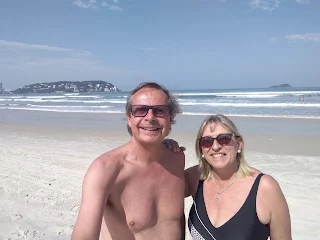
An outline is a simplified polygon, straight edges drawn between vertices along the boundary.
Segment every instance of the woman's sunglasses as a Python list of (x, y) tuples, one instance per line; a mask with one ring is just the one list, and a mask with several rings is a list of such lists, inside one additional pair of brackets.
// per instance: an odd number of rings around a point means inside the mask
[(162, 118), (167, 117), (170, 113), (170, 109), (168, 105), (131, 105), (130, 109), (131, 113), (134, 117), (145, 117), (148, 113), (149, 109), (152, 109), (153, 114), (157, 117)]
[(228, 145), (231, 141), (233, 136), (238, 137), (231, 133), (227, 133), (229, 134), (220, 134), (216, 137), (214, 138), (210, 136), (205, 136), (199, 139), (199, 143), (200, 147), (205, 148), (209, 148), (213, 146), (214, 140), (218, 140), (216, 141), (222, 146)]

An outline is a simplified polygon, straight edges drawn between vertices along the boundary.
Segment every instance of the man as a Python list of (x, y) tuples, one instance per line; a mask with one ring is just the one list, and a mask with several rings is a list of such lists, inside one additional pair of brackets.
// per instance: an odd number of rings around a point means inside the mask
[(149, 82), (141, 84), (132, 91), (128, 98), (126, 106), (127, 125), (131, 138), (129, 142), (100, 156), (91, 164), (84, 178), (82, 197), (79, 215), (72, 236), (72, 240), (98, 239), (101, 231), (101, 239), (113, 239), (126, 240), (135, 239), (180, 240), (183, 236), (184, 222), (182, 225), (180, 220), (183, 216), (185, 183), (184, 178), (184, 168), (185, 160), (183, 152), (175, 153), (166, 147), (162, 142), (169, 132), (175, 116), (180, 110), (176, 100), (166, 89), (156, 83)]

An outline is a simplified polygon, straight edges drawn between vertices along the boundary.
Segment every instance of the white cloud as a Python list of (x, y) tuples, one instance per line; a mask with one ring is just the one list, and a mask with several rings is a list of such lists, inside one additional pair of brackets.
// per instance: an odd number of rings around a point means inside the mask
[(320, 33), (309, 33), (305, 34), (296, 34), (286, 35), (285, 38), (290, 41), (295, 42), (301, 41), (306, 42), (316, 42), (316, 43), (320, 42)]
[(207, 52), (207, 55), (217, 55), (219, 53), (216, 51), (210, 51), (212, 52)]
[(250, 3), (251, 8), (255, 9), (259, 9), (265, 11), (272, 11), (279, 7), (280, 3), (280, 0), (252, 0)]
[(73, 2), (73, 6), (74, 5), (78, 7), (86, 9), (91, 8), (95, 9), (97, 8), (97, 4), (96, 0), (86, 0), (88, 1), (81, 0), (76, 0)]
[[(95, 0), (74, 0), (73, 5), (74, 5), (80, 8), (87, 9), (97, 9), (100, 7), (102, 7), (107, 8), (112, 11), (116, 11), (120, 12), (121, 11), (125, 11), (120, 7), (115, 5), (111, 5), (106, 1), (105, 0), (97, 2), (99, 1)], [(114, 4), (118, 4), (119, 2), (119, 0), (112, 0)]]
[(31, 44), (21, 42), (17, 42), (2, 40), (0, 40), (0, 49), (17, 49), (34, 50), (45, 51), (64, 52), (68, 52), (76, 54), (76, 55), (89, 56), (91, 55), (91, 53), (87, 51), (79, 51), (74, 49), (57, 47), (45, 45)]
[(15, 42), (3, 40), (0, 40), (0, 47), (11, 48), (15, 48), (32, 49), (42, 50), (51, 51), (59, 51), (66, 52), (75, 51), (72, 49), (56, 47), (53, 47), (46, 45), (26, 44), (28, 43)]
[(310, 0), (296, 0), (297, 3), (304, 4), (308, 4), (312, 1)]
[(125, 69), (112, 66), (108, 66), (102, 62), (97, 60), (87, 51), (80, 51), (72, 49), (56, 47), (45, 45), (40, 45), (0, 40), (0, 78), (5, 86), (8, 88), (14, 89), (29, 84), (38, 82), (61, 81), (71, 81), (97, 79), (108, 81), (113, 83), (117, 83), (117, 87), (125, 86), (125, 81), (130, 78), (132, 73)]
[(277, 37), (273, 37), (269, 39), (269, 41), (274, 43), (278, 41), (278, 38)]
[(104, 0), (101, 4), (102, 7), (106, 7), (110, 5), (105, 1)]
[(113, 5), (109, 7), (110, 10), (115, 11), (123, 11), (123, 9), (118, 6), (115, 6)]
[(147, 47), (145, 48), (141, 48), (142, 51), (155, 51), (156, 49), (157, 48)]
[(124, 69), (117, 68), (106, 66), (103, 63), (89, 59), (83, 58), (69, 57), (71, 58), (38, 58), (34, 59), (22, 58), (4, 62), (0, 57), (1, 66), (0, 64), (0, 75), (2, 79), (10, 81), (10, 83), (3, 81), (5, 85), (12, 89), (15, 89), (22, 86), (38, 82), (63, 81), (80, 81), (94, 79), (100, 79), (115, 83), (119, 86), (120, 79), (130, 79), (130, 73)]

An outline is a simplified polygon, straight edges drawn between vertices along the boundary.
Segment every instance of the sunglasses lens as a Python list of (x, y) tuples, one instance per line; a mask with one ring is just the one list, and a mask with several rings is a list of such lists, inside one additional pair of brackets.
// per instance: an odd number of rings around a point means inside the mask
[(157, 117), (167, 117), (170, 113), (170, 111), (169, 106), (165, 105), (157, 105), (153, 106), (143, 105), (132, 105), (131, 108), (131, 112), (133, 116), (138, 117), (145, 117), (148, 113), (149, 109), (152, 109), (153, 114)]
[(137, 105), (133, 105), (131, 108), (131, 112), (133, 116), (138, 117), (142, 117), (146, 116), (147, 113), (149, 109), (147, 108), (149, 107)]
[(218, 143), (223, 146), (226, 145), (228, 145), (231, 141), (233, 135), (231, 134), (221, 134), (214, 138), (213, 138), (209, 136), (202, 137), (200, 140), (200, 146), (203, 148), (208, 148), (212, 147), (214, 140), (217, 140)]
[(204, 148), (210, 148), (213, 144), (214, 139), (210, 137), (204, 137), (200, 139), (200, 146)]
[(220, 134), (222, 135), (218, 135), (216, 138), (216, 139), (220, 145), (227, 145), (231, 142), (232, 136), (231, 134)]
[(154, 106), (153, 108), (153, 112), (155, 116), (160, 117), (164, 117), (168, 116), (170, 111), (169, 112), (169, 107), (164, 105), (162, 106)]

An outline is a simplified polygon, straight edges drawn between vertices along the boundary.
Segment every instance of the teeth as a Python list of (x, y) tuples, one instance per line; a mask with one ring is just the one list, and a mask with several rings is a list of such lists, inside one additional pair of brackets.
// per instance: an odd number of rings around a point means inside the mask
[(159, 128), (143, 128), (144, 130), (155, 131)]
[(214, 157), (220, 157), (224, 156), (224, 154), (213, 154)]

